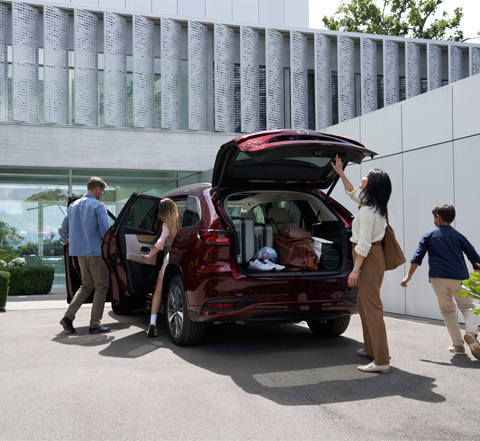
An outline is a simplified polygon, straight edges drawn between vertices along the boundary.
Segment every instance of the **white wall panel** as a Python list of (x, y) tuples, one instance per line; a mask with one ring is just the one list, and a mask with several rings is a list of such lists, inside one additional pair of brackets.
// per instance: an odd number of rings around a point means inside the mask
[(338, 76), (338, 102), (339, 122), (343, 122), (355, 117), (355, 63), (354, 40), (350, 38), (342, 36), (338, 36), (337, 44)]
[(142, 127), (153, 128), (155, 125), (155, 115), (154, 84), (155, 80), (154, 67), (154, 22), (146, 17), (135, 15), (133, 17), (133, 123), (134, 127)]
[(21, 3), (13, 2), (13, 87), (13, 119), (33, 123), (38, 121), (39, 115), (38, 72), (39, 74), (38, 61), (38, 42), (39, 32), (38, 27), (39, 17), (39, 13), (38, 9)]
[(449, 45), (448, 48), (448, 55), (449, 83), (452, 83), (458, 81), (463, 78), (462, 71), (462, 53), (461, 49), (455, 46)]
[(127, 22), (125, 17), (109, 12), (104, 12), (104, 58), (105, 62), (104, 73), (104, 117), (105, 125), (119, 127), (127, 127), (127, 76), (126, 53), (126, 30)]
[(205, 0), (206, 4), (205, 5), (205, 16), (210, 18), (214, 20), (228, 20), (228, 21), (232, 20), (232, 4), (231, 0), (230, 1), (216, 0)]
[(266, 25), (282, 25), (285, 23), (284, 8), (284, 4), (283, 0), (269, 0), (268, 2), (262, 1), (259, 2), (259, 23)]
[(211, 129), (208, 125), (209, 118), (208, 117), (208, 84), (209, 80), (208, 73), (208, 27), (200, 23), (189, 21), (188, 26), (188, 57), (189, 61), (188, 65), (189, 79), (189, 106), (188, 110), (189, 114), (189, 128), (193, 130), (201, 130), (205, 131)]
[(384, 107), (397, 103), (399, 100), (399, 48), (398, 43), (388, 40), (384, 40), (383, 45), (383, 62), (384, 92)]
[(98, 125), (98, 55), (97, 44), (98, 18), (96, 15), (84, 10), (75, 9), (74, 19), (75, 77), (75, 123), (93, 126)]
[(206, 4), (205, 0), (177, 0), (177, 5), (178, 14), (181, 15), (200, 17), (205, 17), (206, 9)]
[(399, 104), (384, 108), (381, 112), (365, 115), (361, 118), (360, 123), (361, 142), (369, 149), (373, 150), (380, 156), (384, 156), (402, 153), (402, 106)]
[(125, 0), (98, 0), (98, 5), (101, 7), (107, 8), (124, 9), (125, 7)]
[(61, 124), (69, 124), (69, 63), (68, 39), (69, 17), (68, 12), (58, 8), (45, 5), (43, 14), (44, 22), (44, 114), (45, 122)]
[(182, 113), (181, 50), (181, 23), (163, 17), (161, 20), (161, 127), (171, 129), (181, 129)]
[(444, 142), (451, 140), (452, 134), (452, 91), (450, 87), (443, 87), (406, 101), (402, 102), (403, 136), (403, 149), (407, 150), (431, 145)]
[(316, 130), (322, 130), (332, 124), (332, 65), (331, 60), (332, 56), (331, 41), (329, 37), (319, 33), (314, 33), (314, 40), (315, 82), (315, 99), (316, 121)]
[[(421, 237), (425, 232), (433, 228), (433, 217), (431, 212), (434, 207), (443, 203), (454, 203), (453, 159), (452, 142), (432, 147), (405, 153), (403, 159), (405, 227), (405, 254), (408, 262), (410, 261)], [(406, 314), (437, 319), (441, 319), (436, 296), (431, 287), (428, 277), (428, 264), (427, 256), (414, 275), (406, 290)], [(413, 177), (421, 177), (421, 186), (418, 180)], [(432, 163), (432, 158), (435, 158), (434, 167)]]
[[(456, 216), (454, 226), (460, 232), (465, 235), (475, 248), (478, 253), (480, 253), (480, 236), (478, 233), (478, 225), (477, 220), (480, 219), (480, 204), (476, 203), (472, 203), (472, 196), (476, 195), (476, 184), (472, 190), (472, 177), (478, 176), (478, 165), (480, 162), (480, 150), (478, 147), (480, 144), (480, 130), (477, 129), (477, 136), (461, 139), (454, 142), (454, 158), (453, 162), (455, 182), (454, 189)], [(465, 260), (468, 270), (472, 272), (472, 267), (467, 258)]]
[(418, 44), (411, 42), (406, 42), (406, 97), (409, 98), (414, 97), (420, 94), (421, 90), (420, 71), (420, 47)]
[(152, 13), (153, 12), (169, 14), (177, 14), (178, 12), (178, 7), (177, 0), (151, 0)]
[(215, 130), (223, 132), (235, 132), (234, 107), (234, 31), (231, 27), (219, 23), (215, 23), (214, 28), (214, 58), (215, 62), (214, 71), (215, 101)]
[(243, 26), (240, 29), (240, 47), (241, 103), (241, 132), (254, 132), (260, 130), (260, 110), (259, 97), (260, 93), (259, 88), (259, 32), (249, 27)]
[(284, 41), (283, 34), (273, 29), (266, 29), (266, 92), (267, 114), (267, 120), (266, 127), (268, 131), (285, 127), (284, 120)]
[(428, 90), (433, 90), (442, 86), (442, 59), (441, 48), (437, 45), (428, 42), (427, 47), (427, 52), (428, 74)]
[(152, 9), (152, 0), (124, 0), (125, 8), (126, 10), (135, 11), (151, 11)]
[(302, 28), (309, 28), (309, 0), (284, 0), (284, 6), (285, 26), (297, 27)]
[(259, 19), (259, 0), (232, 0), (232, 7), (233, 21), (238, 22), (254, 23), (258, 23)]
[(375, 41), (371, 39), (362, 37), (361, 40), (361, 109), (362, 115), (377, 110), (377, 46)]
[(457, 139), (478, 134), (479, 132), (479, 123), (478, 104), (480, 101), (480, 75), (470, 77), (451, 85), (453, 98), (453, 139)]
[(0, 121), (8, 121), (8, 46), (7, 33), (8, 11), (8, 7), (4, 4), (0, 4)]
[[(378, 168), (385, 171), (389, 175), (392, 185), (392, 192), (388, 206), (388, 212), (389, 222), (394, 230), (396, 238), (402, 249), (405, 249), (404, 243), (403, 224), (404, 219), (403, 208), (403, 184), (402, 161), (402, 155), (395, 155), (384, 158), (380, 158), (369, 161), (364, 161), (361, 166), (361, 175), (364, 176), (373, 168)], [(400, 286), (400, 282), (403, 278), (405, 273), (405, 267), (408, 268), (408, 264), (405, 264), (392, 271), (386, 271), (385, 273), (381, 291), (381, 298), (386, 312), (405, 314), (405, 289)]]
[(297, 31), (290, 31), (290, 70), (291, 92), (291, 128), (308, 129), (308, 86), (307, 55), (307, 36)]
[(479, 73), (480, 73), (480, 48), (476, 47), (470, 47), (470, 75), (475, 75)]
[(85, 6), (87, 5), (92, 6), (98, 6), (98, 4), (99, 0), (70, 0), (70, 3)]

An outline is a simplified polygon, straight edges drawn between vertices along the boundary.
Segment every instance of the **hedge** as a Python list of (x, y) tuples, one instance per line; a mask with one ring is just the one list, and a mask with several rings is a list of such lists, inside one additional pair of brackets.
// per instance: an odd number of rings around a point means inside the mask
[(53, 284), (54, 276), (54, 267), (38, 266), (33, 266), (31, 267), (11, 267), (6, 269), (10, 274), (9, 295), (32, 294), (46, 294), (50, 292)]
[(6, 308), (5, 307), (7, 300), (8, 293), (9, 283), (10, 274), (8, 272), (4, 271), (0, 271), (0, 309)]

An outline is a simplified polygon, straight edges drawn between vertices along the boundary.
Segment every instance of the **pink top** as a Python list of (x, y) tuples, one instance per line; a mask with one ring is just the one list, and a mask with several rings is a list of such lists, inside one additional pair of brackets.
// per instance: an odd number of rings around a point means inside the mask
[(163, 251), (166, 243), (169, 236), (169, 229), (166, 223), (163, 223), (162, 228), (162, 232), (160, 237), (154, 246), (161, 251)]

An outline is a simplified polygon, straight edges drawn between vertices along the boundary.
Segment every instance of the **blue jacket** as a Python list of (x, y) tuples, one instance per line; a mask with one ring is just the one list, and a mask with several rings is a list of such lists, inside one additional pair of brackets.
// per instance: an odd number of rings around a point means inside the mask
[(109, 227), (107, 212), (105, 205), (96, 199), (93, 195), (86, 193), (82, 198), (77, 200), (70, 205), (66, 214), (58, 229), (61, 241), (64, 243), (69, 242), (69, 256), (101, 256), (102, 252), (101, 247), (103, 238)]
[(452, 227), (441, 225), (424, 234), (419, 243), (411, 262), (420, 265), (426, 253), (428, 252), (429, 274), (429, 278), (442, 278), (459, 280), (463, 280), (469, 278), (469, 273), (466, 266), (463, 254), (465, 254), (472, 264), (474, 269), (479, 269), (475, 264), (480, 262), (480, 257), (474, 248), (466, 238)]

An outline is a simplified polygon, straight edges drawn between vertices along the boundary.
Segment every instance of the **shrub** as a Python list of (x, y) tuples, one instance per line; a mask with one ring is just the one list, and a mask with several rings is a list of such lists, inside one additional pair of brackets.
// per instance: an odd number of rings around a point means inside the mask
[(8, 265), (5, 261), (0, 259), (0, 270), (7, 267)]
[[(476, 272), (470, 273), (470, 278), (462, 281), (462, 285), (464, 289), (459, 292), (464, 297), (471, 297), (474, 301), (475, 306), (474, 311), (475, 314), (480, 314), (480, 273)], [(479, 264), (476, 265), (480, 268)]]
[(9, 283), (10, 274), (8, 272), (4, 271), (0, 271), (0, 309), (6, 308), (5, 307), (7, 300), (8, 293)]
[(10, 284), (9, 295), (32, 294), (47, 294), (51, 290), (54, 278), (54, 268), (52, 267), (36, 266), (28, 267), (15, 266), (7, 269), (10, 274)]
[(11, 260), (8, 265), (11, 267), (24, 267), (26, 266), (25, 261), (25, 259), (21, 257), (18, 257)]

